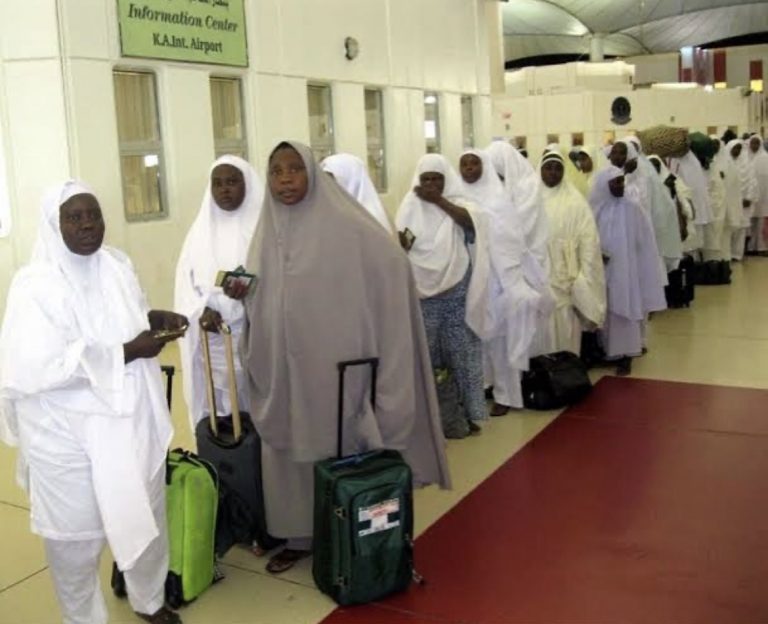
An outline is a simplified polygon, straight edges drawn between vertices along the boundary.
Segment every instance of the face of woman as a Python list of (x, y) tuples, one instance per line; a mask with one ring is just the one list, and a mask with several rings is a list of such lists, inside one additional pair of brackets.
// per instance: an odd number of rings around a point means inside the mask
[(442, 195), (445, 188), (445, 177), (443, 174), (436, 171), (426, 171), (419, 176), (419, 184), (425, 188), (435, 190)]
[(757, 153), (759, 151), (761, 143), (761, 139), (757, 136), (753, 136), (750, 140), (749, 147), (750, 145), (750, 149), (753, 153)]
[(623, 143), (619, 142), (614, 144), (609, 155), (609, 159), (614, 166), (621, 168), (623, 168), (626, 162), (628, 153), (627, 150), (627, 146)]
[(242, 204), (244, 200), (246, 192), (246, 187), (244, 177), (241, 171), (236, 167), (226, 164), (222, 164), (215, 167), (211, 174), (211, 191), (214, 201), (222, 210), (229, 211), (237, 210)]
[(741, 143), (733, 146), (730, 153), (733, 158), (736, 159), (740, 156), (742, 149)]
[(593, 162), (591, 158), (588, 154), (584, 153), (578, 153), (578, 161), (581, 171), (585, 173), (589, 173), (593, 171)]
[(268, 174), (270, 191), (274, 199), (286, 205), (295, 205), (304, 199), (308, 191), (309, 180), (305, 163), (297, 151), (289, 146), (283, 146), (276, 150), (270, 158)]
[(544, 184), (549, 188), (553, 188), (559, 185), (563, 179), (564, 171), (563, 164), (556, 160), (549, 160), (542, 165), (541, 172), (541, 178)]
[(615, 197), (619, 198), (624, 196), (625, 186), (625, 180), (623, 176), (618, 177), (610, 180), (608, 184), (611, 194)]
[(60, 206), (59, 215), (59, 224), (62, 238), (67, 248), (74, 254), (86, 256), (95, 253), (102, 245), (105, 232), (105, 226), (100, 206), (96, 198), (89, 194), (79, 194), (73, 196)]
[(464, 181), (469, 184), (474, 184), (482, 177), (483, 169), (482, 160), (474, 154), (466, 154), (461, 157), (459, 165), (461, 175)]

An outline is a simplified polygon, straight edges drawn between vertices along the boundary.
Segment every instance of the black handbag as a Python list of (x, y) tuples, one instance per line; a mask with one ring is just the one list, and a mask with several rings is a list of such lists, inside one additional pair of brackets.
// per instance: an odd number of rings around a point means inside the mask
[(522, 380), (523, 403), (526, 408), (538, 410), (548, 410), (561, 408), (577, 402), (590, 392), (592, 385), (588, 375), (586, 366), (578, 356), (568, 351), (563, 351), (535, 357), (530, 360), (529, 370), (523, 373)]

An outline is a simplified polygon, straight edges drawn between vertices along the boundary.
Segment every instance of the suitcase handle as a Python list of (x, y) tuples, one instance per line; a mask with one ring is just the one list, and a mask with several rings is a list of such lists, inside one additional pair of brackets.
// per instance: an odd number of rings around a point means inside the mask
[(338, 399), (337, 445), (337, 458), (342, 459), (343, 438), (344, 381), (346, 369), (350, 367), (366, 365), (370, 366), (371, 370), (371, 381), (370, 402), (375, 412), (375, 408), (377, 377), (377, 373), (379, 362), (379, 358), (374, 357), (338, 362), (337, 367), (339, 374)]
[[(229, 377), (229, 391), (232, 410), (233, 433), (235, 444), (242, 439), (242, 423), (236, 386), (234, 356), (232, 341), (231, 328), (223, 321), (218, 324), (219, 332), (224, 338), (227, 365)], [(201, 320), (200, 324), (203, 355), (206, 375), (206, 390), (209, 406), (209, 419), (210, 427), (214, 437), (218, 438), (218, 427), (214, 385), (212, 368), (210, 359), (209, 332), (203, 325)]]

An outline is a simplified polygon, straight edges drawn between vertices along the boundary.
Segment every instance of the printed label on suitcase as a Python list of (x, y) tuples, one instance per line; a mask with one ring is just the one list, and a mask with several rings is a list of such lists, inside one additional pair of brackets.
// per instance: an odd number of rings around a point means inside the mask
[(358, 523), (366, 526), (358, 531), (358, 536), (362, 537), (394, 528), (400, 525), (400, 499), (391, 499), (366, 507), (361, 507), (358, 511)]

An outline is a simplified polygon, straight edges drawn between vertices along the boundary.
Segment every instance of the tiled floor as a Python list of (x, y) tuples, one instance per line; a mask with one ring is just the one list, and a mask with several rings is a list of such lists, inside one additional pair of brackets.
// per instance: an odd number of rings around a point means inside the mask
[[(695, 305), (689, 310), (672, 310), (656, 316), (650, 325), (649, 354), (635, 362), (634, 377), (761, 388), (768, 388), (768, 259), (751, 259), (735, 268), (732, 286), (698, 288)], [(297, 624), (318, 622), (333, 610), (334, 605), (313, 587), (308, 560), (300, 563), (295, 569), (277, 579), (263, 572), (264, 561), (238, 549), (226, 557), (227, 579), (206, 593), (202, 599), (182, 610), (186, 624)], [(39, 539), (29, 534), (26, 499), (13, 482), (13, 451), (0, 446), (0, 624), (52, 624), (61, 622)], [(456, 488), (450, 492), (429, 489), (418, 492), (416, 498), (417, 533), (421, 533), (508, 459), (516, 451), (551, 422), (555, 414), (522, 412), (490, 421), (480, 437), (449, 443), (448, 451)], [(177, 374), (174, 419), (177, 426), (176, 443), (189, 447), (192, 443), (180, 393), (180, 380)], [(138, 622), (125, 603), (107, 596), (113, 623)], [(103, 582), (107, 585), (109, 557), (103, 557)], [(175, 361), (174, 352), (165, 353), (165, 362)], [(608, 371), (596, 371), (597, 378)]]

